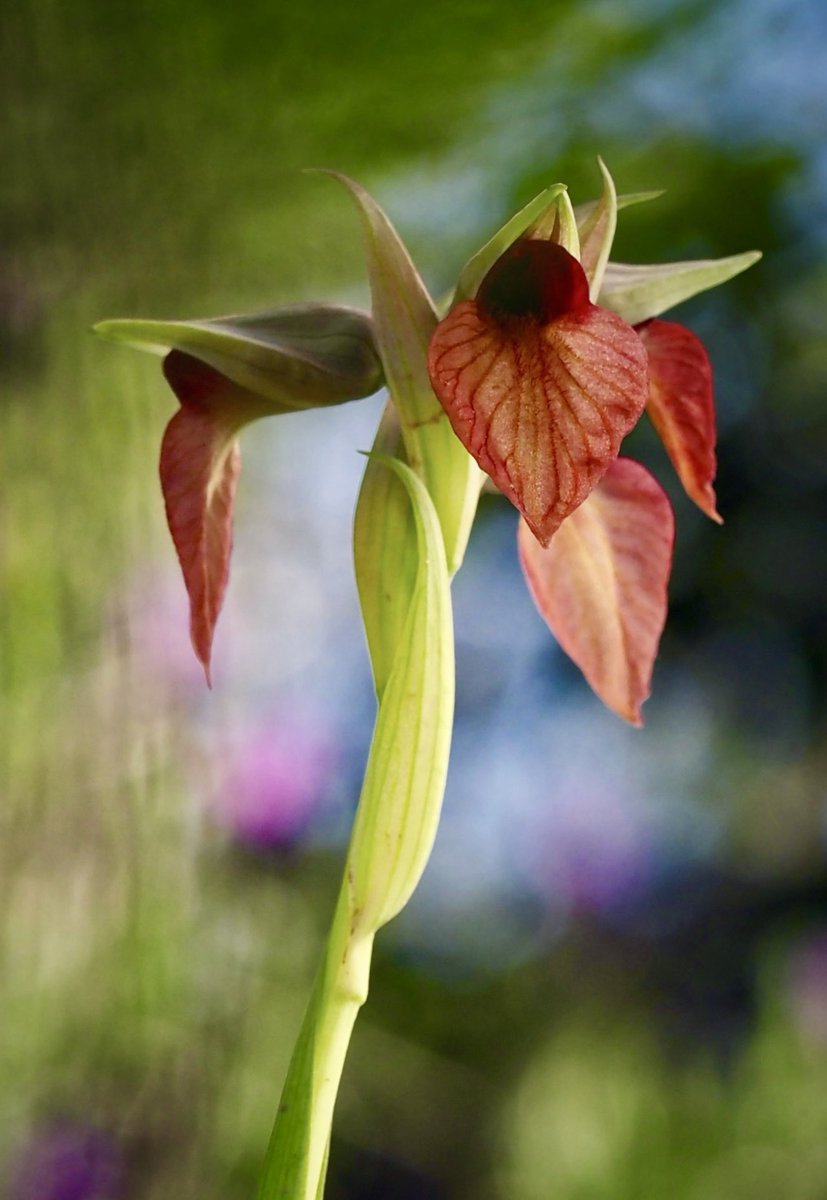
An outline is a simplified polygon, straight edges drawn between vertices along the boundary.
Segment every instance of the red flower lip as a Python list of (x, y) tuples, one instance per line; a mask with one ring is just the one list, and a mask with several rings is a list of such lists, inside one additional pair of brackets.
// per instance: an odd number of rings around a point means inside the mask
[(476, 299), (463, 301), (437, 326), (428, 351), (431, 383), (458, 437), (479, 464), (522, 513), (535, 536), (545, 546), (565, 518), (582, 503), (617, 456), (621, 441), (641, 416), (649, 394), (646, 352), (635, 331), (620, 316), (590, 303), (588, 280), (578, 260), (556, 243), (521, 238), (500, 257), (482, 281)]

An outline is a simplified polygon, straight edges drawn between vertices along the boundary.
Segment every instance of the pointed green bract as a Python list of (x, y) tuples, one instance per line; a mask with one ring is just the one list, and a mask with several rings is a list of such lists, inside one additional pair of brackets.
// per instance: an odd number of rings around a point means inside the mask
[(342, 403), (374, 393), (384, 382), (369, 315), (358, 310), (337, 305), (303, 304), (261, 313), (195, 321), (116, 320), (102, 322), (94, 327), (101, 336), (161, 355), (176, 349), (196, 358), (257, 399), (261, 416)]
[(580, 239), (580, 261), (589, 282), (589, 293), (592, 304), (597, 302), (615, 234), (617, 221), (617, 195), (613, 180), (602, 159), (597, 159), (603, 178), (603, 191), (600, 199), (590, 210), (584, 219), (577, 222)]
[(700, 260), (650, 265), (635, 265), (610, 262), (606, 269), (599, 299), (600, 304), (616, 312), (631, 324), (635, 325), (655, 317), (684, 300), (727, 281), (747, 269), (762, 257), (759, 251), (750, 251), (736, 255), (713, 260)]
[(554, 184), (543, 190), (499, 229), (494, 235), (465, 265), (461, 271), (454, 296), (454, 303), (474, 297), (484, 276), (507, 249), (549, 208), (566, 189), (564, 184)]
[(618, 212), (626, 208), (658, 199), (665, 194), (665, 189), (656, 189), (630, 193), (625, 193), (618, 195), (617, 200)]
[(403, 243), (383, 210), (364, 189), (343, 175), (330, 173), (347, 187), (356, 201), (362, 219), (366, 248), (366, 259), (372, 294), (374, 331), (387, 385), (399, 415), (406, 460), (413, 471), (423, 479), (439, 516), (450, 574), (454, 573), (461, 563), (476, 510), (482, 479), (480, 471), (456, 438), (448, 420), (431, 387), (426, 365), (428, 345), (438, 320), (434, 305)]
[(580, 255), (580, 241), (575, 213), (567, 190), (564, 186), (548, 206), (530, 226), (526, 231), (526, 236), (540, 240), (550, 240), (561, 246), (579, 261)]
[[(664, 195), (664, 189), (628, 193), (622, 193), (617, 196), (617, 211), (643, 203), (652, 201)], [(593, 200), (574, 206), (574, 212), (579, 229), (589, 217), (592, 211), (600, 204), (600, 200)]]
[[(454, 304), (466, 299), (474, 298), (483, 278), (498, 259), (513, 242), (543, 217), (544, 213), (556, 204), (560, 196), (566, 192), (566, 185), (558, 183), (550, 186), (536, 196), (503, 225), (491, 239), (475, 254), (470, 258), (460, 272), (458, 283), (450, 304), (446, 305), (446, 311)], [(648, 191), (617, 196), (617, 209), (658, 198), (663, 191)], [(592, 201), (574, 207), (573, 211), (575, 223), (580, 230), (600, 201)]]

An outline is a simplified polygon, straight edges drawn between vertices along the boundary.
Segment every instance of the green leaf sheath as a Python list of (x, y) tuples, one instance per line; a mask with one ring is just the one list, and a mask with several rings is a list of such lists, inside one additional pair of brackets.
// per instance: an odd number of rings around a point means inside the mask
[(389, 401), (384, 412), (365, 471), (354, 518), (354, 557), (356, 580), (377, 696), (381, 698), (393, 665), (407, 617), (416, 579), (418, 561), (416, 527), (409, 498), (401, 479), (375, 456), (383, 455), (404, 459), (404, 451), (398, 415), (393, 403)]
[(354, 928), (375, 930), (392, 918), (407, 902), (424, 870), (436, 833), (447, 772), (454, 704), (454, 654), (450, 583), (437, 513), (423, 484), (408, 467), (394, 459), (381, 459), (403, 483), (409, 495), (416, 525), (418, 563), (413, 591), (393, 666), (384, 689), (349, 852), (347, 877), (351, 891)]
[[(395, 527), (382, 524), (380, 512), (387, 497), (377, 485), (380, 470), (397, 480), (412, 512), (415, 567), (411, 589), (397, 589), (395, 606), (405, 609), (404, 621), (392, 614), (400, 633), (383, 686), (375, 730), (334, 921), (288, 1074), (262, 1175), (259, 1200), (319, 1200), (322, 1193), (335, 1097), (355, 1017), (366, 996), (374, 932), (401, 909), (415, 887), (429, 856), (438, 823), (447, 770), (454, 700), (454, 663), (450, 587), (441, 529), (435, 508), (422, 481), (403, 463), (387, 457), (369, 461), (362, 503), (367, 530), (374, 530), (373, 552), (392, 563), (394, 556), (410, 554), (411, 546), (390, 540)], [(393, 438), (393, 426), (380, 429), (380, 438)], [(391, 646), (383, 644), (383, 663), (391, 658)], [(372, 544), (364, 542), (363, 553), (368, 556)]]

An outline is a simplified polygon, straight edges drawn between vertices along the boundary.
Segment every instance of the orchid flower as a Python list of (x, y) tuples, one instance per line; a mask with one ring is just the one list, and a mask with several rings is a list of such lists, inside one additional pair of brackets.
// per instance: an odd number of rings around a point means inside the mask
[(450, 582), (463, 559), (485, 475), (519, 508), (519, 554), (532, 595), (560, 642), (608, 706), (638, 725), (665, 616), (674, 524), (667, 496), (643, 466), (619, 455), (623, 439), (647, 410), (691, 498), (716, 521), (712, 378), (705, 350), (691, 331), (658, 319), (667, 308), (746, 269), (758, 256), (752, 252), (716, 261), (637, 267), (609, 262), (618, 208), (651, 195), (618, 197), (604, 164), (601, 199), (575, 211), (562, 184), (547, 189), (502, 227), (463, 268), (447, 311), (441, 316), (387, 215), (361, 187), (339, 175), (360, 211), (373, 313), (329, 305), (303, 305), (257, 315), (195, 321), (107, 321), (96, 327), (101, 334), (164, 354), (163, 371), (180, 404), (163, 437), (160, 470), (167, 516), (189, 596), (191, 639), (209, 680), (212, 641), (227, 582), (232, 541), (232, 509), (239, 469), (238, 432), (262, 416), (355, 400), (385, 386), (390, 394), (365, 471), (354, 520), (354, 564), (377, 699), (376, 723), (333, 921), (290, 1065), (260, 1181), (259, 1200), (322, 1200), (333, 1110), (353, 1023), (367, 996), (373, 936), (406, 905), (429, 859), (444, 793), (453, 718), (454, 661)]
[(640, 706), (650, 693), (652, 669), (665, 619), (675, 520), (664, 492), (643, 465), (618, 456), (622, 440), (647, 411), (689, 496), (711, 519), (720, 522), (715, 499), (715, 420), (711, 366), (702, 342), (684, 326), (656, 319), (666, 306), (747, 267), (757, 256), (749, 253), (715, 263), (675, 264), (648, 268), (609, 263), (618, 203), (612, 178), (601, 162), (605, 187), (600, 201), (575, 212), (560, 190), (544, 213), (508, 244), (474, 286), (473, 273), (466, 274), (455, 303), (430, 340), (429, 368), (432, 385), (463, 445), (521, 513), (518, 535), (520, 560), (532, 597), (559, 642), (607, 705), (634, 724), (642, 724)]

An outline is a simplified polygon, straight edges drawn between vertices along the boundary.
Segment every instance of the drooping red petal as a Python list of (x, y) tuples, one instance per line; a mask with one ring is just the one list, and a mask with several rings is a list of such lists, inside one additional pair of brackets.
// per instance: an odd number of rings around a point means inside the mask
[(190, 602), (190, 629), (193, 646), (210, 684), (210, 660), (214, 630), (226, 588), (232, 544), (232, 508), (240, 466), (237, 432), (247, 418), (211, 405), (212, 369), (176, 351), (165, 362), (165, 372), (183, 405), (168, 424), (163, 438), (160, 459), (160, 475), (168, 523), (180, 562)]
[(525, 522), (520, 522), (518, 542), (521, 563), (535, 603), (563, 649), (581, 669), (587, 681), (607, 706), (635, 725), (643, 724), (639, 708), (650, 692), (652, 670), (667, 610), (667, 589), (674, 536), (674, 518), (665, 492), (644, 467), (630, 459), (620, 458), (611, 465), (598, 487), (559, 529), (547, 547), (540, 546)]
[(587, 279), (578, 261), (555, 243), (528, 240), (517, 243), (499, 259), (481, 284), (476, 299), (462, 302), (439, 324), (430, 343), (429, 368), (432, 385), (458, 437), (481, 466), (522, 513), (536, 537), (546, 545), (565, 518), (580, 505), (616, 457), (621, 441), (642, 414), (648, 394), (646, 355), (633, 329), (615, 314), (589, 303)]
[(713, 486), (717, 466), (715, 452), (716, 428), (711, 364), (703, 344), (695, 334), (679, 324), (652, 319), (637, 328), (648, 355), (650, 388), (647, 410), (689, 497), (714, 521), (723, 523), (716, 507), (716, 498)]

